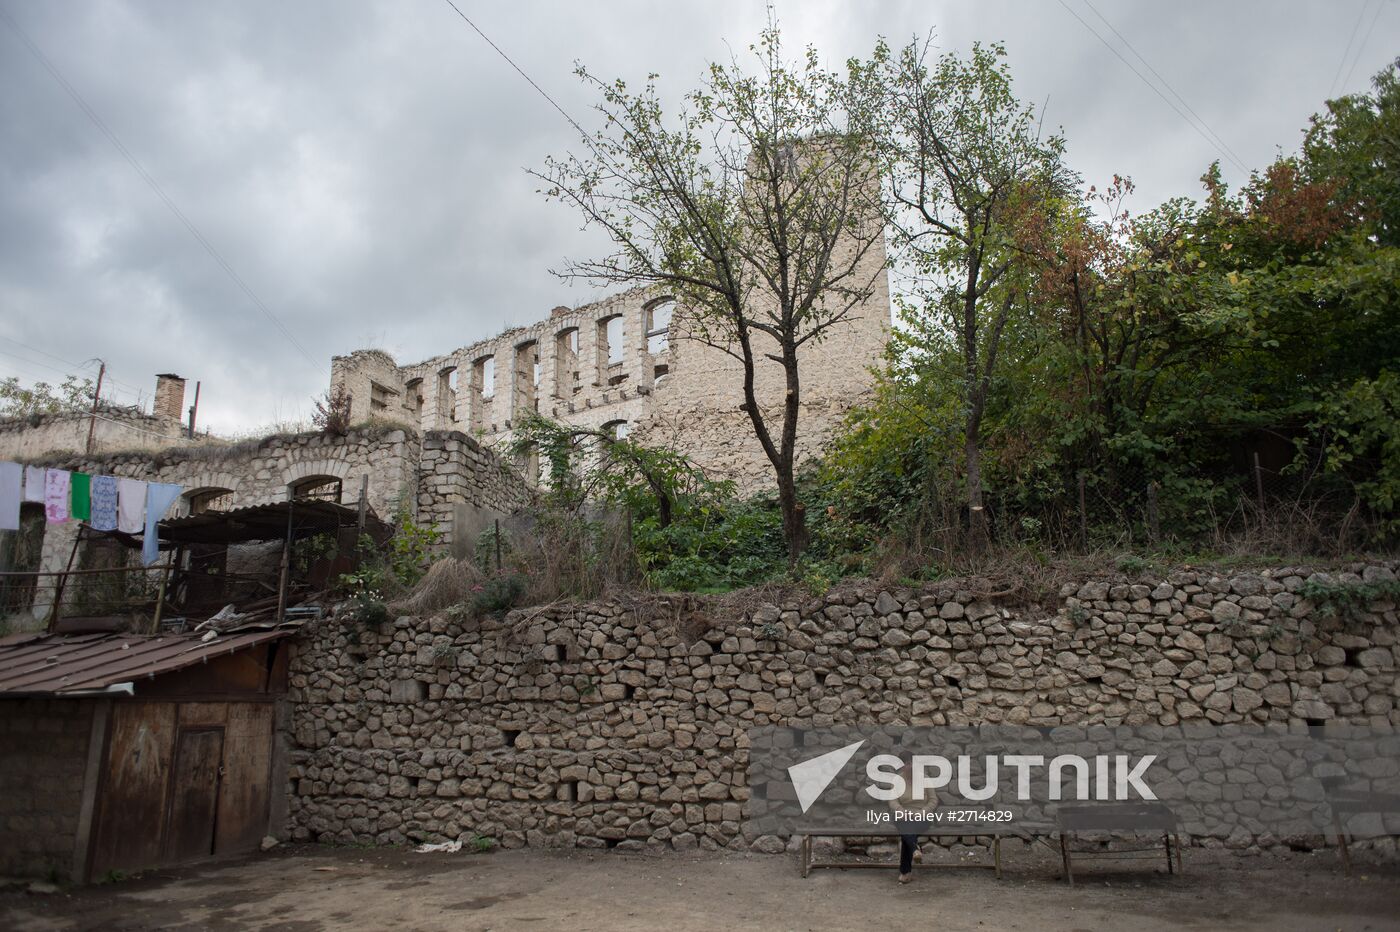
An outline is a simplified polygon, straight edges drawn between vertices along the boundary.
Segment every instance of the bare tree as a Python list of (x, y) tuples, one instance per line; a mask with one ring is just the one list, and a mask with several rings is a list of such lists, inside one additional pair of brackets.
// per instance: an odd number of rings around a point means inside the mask
[[(822, 69), (810, 48), (800, 64), (783, 62), (778, 31), (770, 26), (752, 49), (759, 65), (750, 75), (736, 63), (712, 65), (703, 87), (686, 95), (676, 117), (667, 121), (652, 78), (641, 93), (632, 93), (622, 81), (605, 83), (580, 67), (578, 74), (598, 91), (604, 128), (586, 139), (587, 153), (549, 160), (538, 176), (548, 184), (545, 194), (570, 204), (610, 235), (617, 250), (605, 258), (572, 263), (563, 274), (609, 284), (663, 286), (678, 297), (677, 328), (688, 337), (724, 351), (742, 364), (742, 408), (774, 472), (790, 561), (797, 561), (809, 539), (794, 477), (802, 383), (798, 351), (836, 328), (870, 297), (884, 268), (878, 178), (866, 135), (852, 130), (870, 123), (853, 112), (864, 104), (845, 77)], [(782, 402), (765, 411), (757, 374), (767, 361), (781, 368)]]

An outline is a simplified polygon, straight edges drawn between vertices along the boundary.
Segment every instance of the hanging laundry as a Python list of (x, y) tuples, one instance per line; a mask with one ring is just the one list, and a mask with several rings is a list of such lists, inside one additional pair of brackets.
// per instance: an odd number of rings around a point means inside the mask
[(76, 471), (71, 473), (70, 486), (70, 515), (73, 520), (88, 521), (91, 516), (91, 475), (82, 472)]
[(45, 467), (27, 466), (24, 470), (24, 501), (43, 504), (45, 500)]
[(47, 521), (51, 523), (61, 523), (69, 520), (70, 490), (70, 474), (67, 470), (48, 469), (45, 478), (45, 508)]
[(94, 530), (105, 531), (117, 530), (118, 525), (118, 480), (111, 476), (93, 476), (91, 483), (91, 516), (90, 525)]
[(148, 483), (142, 555), (143, 565), (149, 566), (157, 561), (159, 555), (158, 522), (180, 494), (183, 487), (177, 484), (157, 483)]
[(145, 521), (144, 516), (147, 492), (146, 483), (141, 480), (123, 478), (118, 480), (118, 530), (124, 533), (133, 534), (143, 531)]
[(20, 513), (22, 498), (23, 469), (19, 464), (10, 462), (0, 462), (0, 530), (18, 530), (20, 525)]

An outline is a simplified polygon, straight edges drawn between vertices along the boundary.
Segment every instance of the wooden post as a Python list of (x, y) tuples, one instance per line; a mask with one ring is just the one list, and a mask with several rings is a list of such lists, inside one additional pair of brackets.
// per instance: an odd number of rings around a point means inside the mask
[(1264, 492), (1262, 472), (1258, 453), (1256, 450), (1252, 455), (1253, 466), (1256, 488), (1256, 494), (1258, 504), (1262, 512), (1264, 506)]
[(366, 472), (361, 478), (357, 515), (357, 525), (356, 546), (358, 546), (359, 538), (364, 532), (367, 519), (367, 501), (368, 475)]
[(85, 453), (91, 453), (93, 448), (95, 432), (95, 422), (103, 379), (105, 375), (105, 362), (101, 362), (89, 418), (89, 427), (85, 449)]
[(277, 619), (279, 623), (284, 620), (288, 594), (293, 526), (294, 499), (289, 497), (288, 502), (288, 514), (287, 529), (282, 558), (278, 595), (278, 614)]
[(189, 409), (188, 439), (194, 439), (196, 430), (196, 419), (200, 393), (201, 382), (197, 380), (194, 399), (193, 403)]
[(159, 633), (168, 581), (172, 570), (175, 557), (173, 550), (163, 569), (161, 581), (158, 590), (157, 601), (154, 616), (152, 634)]
[(1149, 482), (1147, 489), (1147, 517), (1149, 540), (1154, 543), (1158, 541), (1160, 534), (1157, 492), (1157, 484), (1155, 480)]
[(1087, 524), (1086, 491), (1085, 475), (1081, 470), (1077, 477), (1081, 543), (1086, 549), (1088, 545)]

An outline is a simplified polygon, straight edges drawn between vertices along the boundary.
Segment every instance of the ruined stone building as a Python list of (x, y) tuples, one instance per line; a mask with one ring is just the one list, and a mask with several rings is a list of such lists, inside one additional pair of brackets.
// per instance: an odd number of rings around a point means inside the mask
[[(732, 479), (746, 492), (772, 485), (771, 469), (742, 405), (742, 364), (727, 353), (687, 336), (687, 316), (672, 296), (656, 290), (638, 289), (578, 308), (556, 307), (545, 320), (415, 363), (401, 365), (381, 350), (363, 350), (333, 359), (332, 387), (350, 394), (352, 423), (378, 418), (424, 430), (459, 430), (498, 450), (510, 442), (514, 425), (524, 412), (535, 412), (565, 424), (607, 430), (684, 451), (715, 478)], [(866, 257), (873, 293), (822, 341), (804, 346), (801, 352), (801, 409), (799, 429), (799, 461), (815, 454), (846, 412), (868, 394), (889, 333), (890, 303), (882, 248)], [(765, 412), (780, 403), (785, 386), (780, 364), (763, 358), (756, 373), (758, 395)], [(524, 457), (518, 465), (534, 480), (539, 478), (538, 458)]]

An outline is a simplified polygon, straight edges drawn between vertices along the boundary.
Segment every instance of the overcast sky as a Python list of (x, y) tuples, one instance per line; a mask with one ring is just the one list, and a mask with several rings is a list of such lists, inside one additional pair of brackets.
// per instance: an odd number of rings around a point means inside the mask
[[(0, 20), (0, 374), (54, 381), (96, 356), (107, 360), (115, 401), (149, 400), (155, 372), (173, 371), (202, 383), (201, 424), (221, 433), (307, 417), (311, 398), (326, 389), (331, 355), (373, 345), (411, 362), (544, 317), (554, 305), (588, 303), (603, 292), (554, 278), (548, 269), (607, 248), (565, 207), (544, 200), (524, 170), (577, 144), (566, 121), (441, 0), (260, 2), (0, 0), (3, 9), (230, 267), (312, 357), (310, 363), (206, 250), (9, 25)], [(1047, 107), (1045, 123), (1065, 130), (1071, 164), (1092, 184), (1122, 172), (1136, 180), (1138, 210), (1174, 195), (1199, 195), (1198, 177), (1218, 157), (1232, 185), (1245, 177), (1226, 154), (1256, 168), (1297, 145), (1308, 118), (1330, 94), (1363, 90), (1370, 76), (1400, 51), (1400, 1), (1296, 2), (1055, 2), (778, 2), (776, 10), (791, 52), (810, 42), (830, 64), (869, 51), (879, 34), (900, 42), (933, 29), (941, 49), (967, 49), (974, 40), (1005, 42), (1021, 98)], [(458, 0), (463, 11), (573, 116), (588, 126), (591, 100), (571, 73), (575, 62), (636, 81), (656, 71), (672, 97), (694, 86), (707, 61), (746, 50), (764, 23), (764, 4), (755, 0), (491, 4)], [(1196, 131), (1069, 11), (1093, 27), (1147, 78), (1139, 53), (1224, 143)]]

